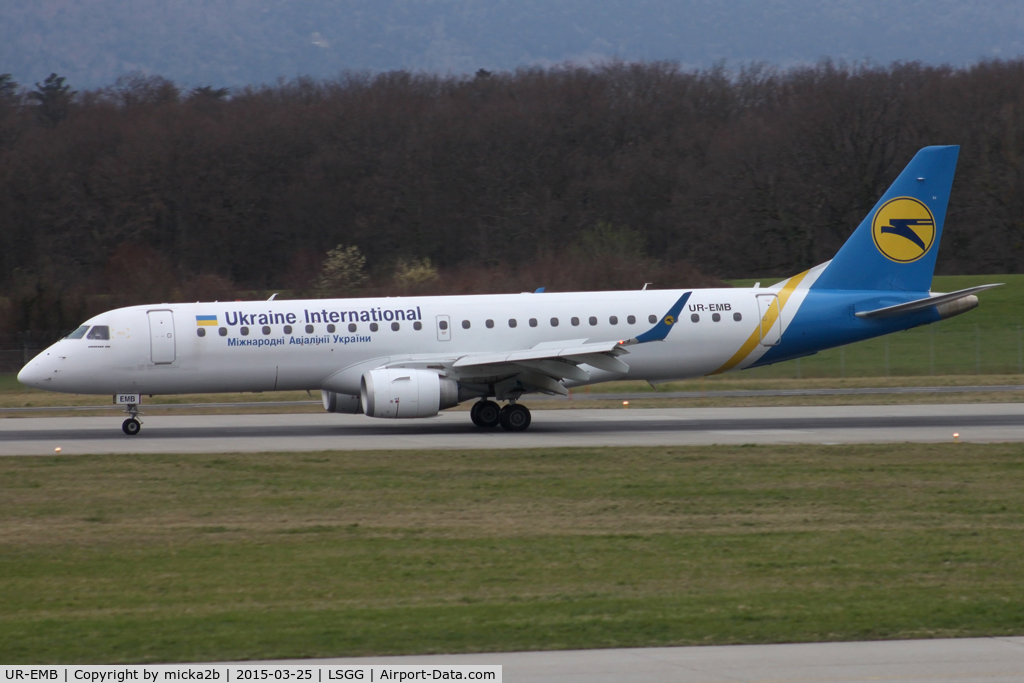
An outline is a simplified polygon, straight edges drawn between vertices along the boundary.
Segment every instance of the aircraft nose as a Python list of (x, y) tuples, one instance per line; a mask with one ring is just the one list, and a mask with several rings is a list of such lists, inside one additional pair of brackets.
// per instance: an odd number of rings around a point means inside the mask
[(24, 366), (17, 376), (18, 381), (24, 385), (35, 388), (46, 388), (46, 383), (51, 382), (51, 373), (46, 365), (37, 357)]

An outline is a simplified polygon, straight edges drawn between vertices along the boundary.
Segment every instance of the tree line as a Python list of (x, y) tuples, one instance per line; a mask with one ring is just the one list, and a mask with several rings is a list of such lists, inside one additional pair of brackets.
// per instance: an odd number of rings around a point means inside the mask
[[(929, 143), (963, 146), (938, 262), (940, 273), (1013, 273), (1024, 267), (1024, 60), (994, 61), (958, 68), (907, 63), (887, 65), (821, 63), (788, 69), (756, 65), (691, 71), (669, 62), (531, 68), (466, 77), (402, 72), (345, 73), (332, 80), (301, 79), (234, 89), (184, 89), (162, 77), (129, 74), (105, 88), (77, 92), (57, 73), (29, 87), (0, 74), (0, 332), (69, 329), (87, 315), (115, 305), (181, 300), (226, 299), (273, 290), (284, 296), (492, 292), (550, 289), (598, 289), (708, 285), (722, 278), (787, 275), (829, 259), (915, 152)], [(360, 269), (353, 280), (338, 281), (328, 254), (351, 254)]]

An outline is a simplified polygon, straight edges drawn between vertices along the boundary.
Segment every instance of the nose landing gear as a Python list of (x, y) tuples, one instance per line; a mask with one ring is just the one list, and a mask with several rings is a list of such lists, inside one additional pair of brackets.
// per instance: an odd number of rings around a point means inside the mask
[(126, 435), (133, 436), (138, 434), (141, 430), (141, 423), (137, 418), (139, 412), (139, 408), (138, 404), (130, 404), (126, 406), (126, 413), (130, 416), (122, 424), (122, 430)]

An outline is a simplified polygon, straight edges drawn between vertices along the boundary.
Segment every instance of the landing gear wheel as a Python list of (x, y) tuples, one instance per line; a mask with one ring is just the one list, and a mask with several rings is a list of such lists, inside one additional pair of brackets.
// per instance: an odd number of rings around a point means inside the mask
[(508, 431), (524, 431), (530, 426), (532, 419), (529, 409), (520, 404), (508, 404), (500, 411), (500, 423), (503, 428)]
[(493, 428), (498, 426), (500, 422), (501, 409), (497, 403), (487, 400), (477, 402), (472, 408), (470, 415), (473, 422), (476, 426), (484, 428)]
[(137, 435), (141, 429), (141, 424), (136, 418), (129, 418), (124, 421), (122, 425), (122, 429), (125, 434), (131, 436)]

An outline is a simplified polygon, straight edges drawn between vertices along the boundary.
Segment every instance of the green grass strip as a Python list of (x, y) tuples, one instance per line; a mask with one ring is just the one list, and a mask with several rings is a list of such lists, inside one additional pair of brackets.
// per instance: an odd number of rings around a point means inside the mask
[(1024, 634), (1024, 448), (1019, 445), (902, 445), (844, 446), (561, 449), (490, 452), (416, 452), (3, 458), (0, 462), (0, 656), (3, 663), (134, 662), (959, 636)]

